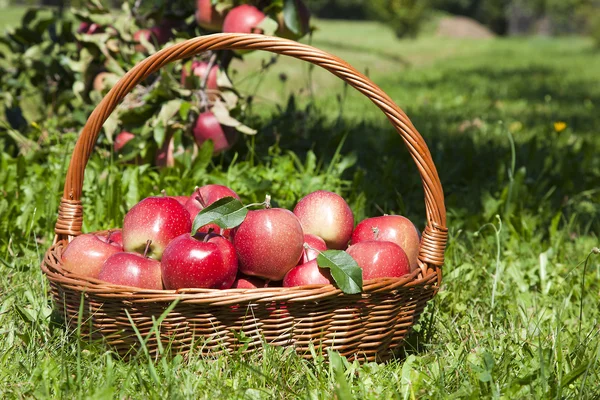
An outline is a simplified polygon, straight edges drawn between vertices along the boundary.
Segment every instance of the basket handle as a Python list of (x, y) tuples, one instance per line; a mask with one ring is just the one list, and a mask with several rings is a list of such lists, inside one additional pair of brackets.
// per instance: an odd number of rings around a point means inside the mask
[(442, 187), (437, 172), (426, 143), (403, 111), (384, 92), (365, 76), (342, 60), (314, 47), (278, 37), (272, 37), (256, 34), (213, 34), (192, 39), (167, 47), (145, 59), (124, 75), (106, 95), (89, 117), (75, 145), (67, 173), (57, 221), (55, 228), (56, 240), (65, 239), (81, 234), (83, 211), (81, 199), (84, 171), (103, 124), (119, 103), (137, 84), (168, 63), (193, 56), (208, 50), (263, 50), (297, 58), (312, 63), (329, 71), (366, 96), (381, 109), (401, 136), (418, 168), (423, 183), (425, 198), (427, 225), (423, 232), (419, 254), (419, 260), (423, 263), (421, 267), (426, 269), (428, 264), (442, 267), (447, 238), (446, 214)]

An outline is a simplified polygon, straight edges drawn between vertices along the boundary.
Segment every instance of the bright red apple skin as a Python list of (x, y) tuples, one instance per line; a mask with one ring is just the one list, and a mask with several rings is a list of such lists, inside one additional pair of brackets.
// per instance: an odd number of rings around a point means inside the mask
[(234, 282), (231, 288), (246, 289), (250, 289), (263, 288), (268, 287), (268, 283), (265, 280), (255, 277), (246, 276), (242, 275), (237, 278)]
[(388, 277), (400, 277), (406, 274), (410, 273), (410, 265), (407, 255), (401, 247), (394, 243), (385, 241), (364, 241), (350, 246), (346, 251), (357, 263), (363, 269), (363, 280)]
[(247, 275), (255, 276), (274, 281), (281, 280), (289, 270), (296, 266), (302, 254), (304, 237), (300, 223), (295, 215), (288, 210), (278, 208), (249, 211), (243, 223), (233, 231), (233, 241), (237, 254), (241, 272)]
[(309, 233), (321, 237), (326, 243), (328, 248), (333, 249), (342, 250), (346, 249), (354, 227), (354, 218), (351, 209), (342, 197), (332, 192), (321, 190), (310, 193), (299, 201), (294, 209), (294, 213), (301, 222), (304, 233)]
[(127, 143), (135, 137), (136, 136), (132, 133), (125, 131), (121, 131), (116, 137), (114, 141), (114, 150), (115, 152), (119, 152)]
[(196, 4), (197, 4), (195, 16), (197, 22), (199, 26), (209, 31), (218, 32), (222, 30), (224, 16), (218, 13), (213, 5), (211, 0), (197, 0)]
[(317, 284), (329, 284), (334, 282), (330, 272), (328, 269), (324, 269), (319, 267), (315, 258), (313, 260), (295, 267), (286, 274), (283, 280), (283, 287), (290, 287)]
[(171, 240), (185, 233), (191, 233), (191, 221), (188, 211), (176, 200), (166, 196), (157, 196), (144, 199), (134, 206), (125, 216), (122, 233), (124, 251), (144, 253), (148, 239), (152, 241), (149, 247), (147, 255), (152, 259), (160, 260), (163, 252)]
[(256, 27), (265, 19), (265, 14), (263, 13), (257, 8), (250, 5), (245, 4), (232, 8), (226, 16), (223, 23), (223, 32), (228, 33), (262, 33), (262, 30)]
[(237, 140), (237, 132), (234, 128), (222, 125), (218, 121), (214, 113), (207, 111), (199, 115), (194, 125), (193, 132), (195, 141), (200, 147), (207, 140), (212, 140), (214, 144), (213, 153), (217, 154), (230, 148), (234, 145)]
[(315, 235), (309, 234), (304, 234), (304, 245), (308, 245), (309, 248), (304, 247), (302, 255), (298, 263), (298, 265), (304, 264), (312, 260), (314, 260), (318, 257), (319, 253), (328, 250), (325, 241), (321, 238)]
[(163, 290), (161, 274), (161, 266), (160, 262), (143, 256), (137, 253), (120, 252), (114, 254), (105, 261), (99, 274), (98, 279), (114, 284), (156, 290)]
[(413, 223), (405, 217), (397, 215), (387, 215), (383, 216), (370, 218), (364, 220), (357, 225), (351, 237), (351, 243), (354, 244), (368, 240), (388, 241), (398, 244), (405, 252), (408, 257), (412, 271), (419, 267), (417, 261), (420, 243), (420, 233)]
[(234, 281), (238, 271), (234, 248), (232, 244), (224, 238), (215, 235), (206, 241), (196, 239), (188, 234), (183, 234), (173, 240), (165, 250), (161, 263), (163, 280), (166, 289), (195, 288), (229, 289)]
[(124, 251), (120, 246), (109, 243), (105, 236), (103, 237), (93, 234), (84, 234), (74, 238), (68, 245), (62, 254), (62, 265), (65, 270), (92, 278), (97, 278), (103, 264), (111, 255)]
[(119, 229), (111, 229), (106, 235), (106, 236), (101, 235), (97, 235), (99, 239), (103, 241), (119, 248), (120, 248), (120, 251), (123, 251), (122, 236), (122, 231)]
[(198, 213), (200, 211), (204, 208), (221, 199), (227, 197), (233, 197), (240, 200), (240, 196), (231, 189), (224, 185), (210, 184), (196, 189), (189, 198), (184, 207), (189, 211), (192, 222)]
[(198, 77), (198, 81), (202, 83), (208, 73), (208, 75), (206, 83), (206, 89), (211, 90), (217, 90), (218, 88), (217, 80), (218, 66), (213, 65), (209, 73), (208, 71), (209, 63), (200, 61), (192, 61), (190, 68), (183, 67), (181, 75), (181, 84), (187, 88), (194, 88), (196, 82), (190, 77), (193, 76)]
[(185, 205), (189, 199), (189, 197), (187, 196), (168, 196), (174, 199), (180, 203), (180, 204), (185, 206)]

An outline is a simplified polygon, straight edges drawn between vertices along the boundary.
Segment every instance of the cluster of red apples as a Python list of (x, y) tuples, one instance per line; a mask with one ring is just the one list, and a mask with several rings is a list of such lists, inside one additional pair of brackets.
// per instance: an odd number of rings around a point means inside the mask
[(267, 200), (261, 209), (248, 210), (240, 225), (230, 229), (224, 229), (213, 223), (209, 223), (192, 232), (197, 216), (203, 209), (205, 214), (213, 208), (215, 201), (240, 198), (232, 189), (221, 185), (207, 185), (196, 189), (191, 196), (167, 196), (149, 197), (136, 204), (125, 216), (122, 230), (116, 229), (106, 234), (84, 234), (73, 239), (62, 254), (63, 268), (71, 272), (99, 279), (114, 284), (154, 290), (192, 288), (226, 289), (231, 288), (249, 289), (271, 286), (289, 287), (316, 284), (336, 284), (329, 269), (321, 268), (316, 261), (319, 255), (328, 250), (344, 251), (361, 267), (363, 280), (387, 277), (400, 277), (417, 268), (417, 256), (420, 239), (419, 232), (412, 222), (401, 216), (388, 215), (365, 219), (355, 227), (352, 211), (344, 199), (335, 193), (320, 190), (309, 194), (299, 201), (293, 211), (281, 208), (271, 208)]

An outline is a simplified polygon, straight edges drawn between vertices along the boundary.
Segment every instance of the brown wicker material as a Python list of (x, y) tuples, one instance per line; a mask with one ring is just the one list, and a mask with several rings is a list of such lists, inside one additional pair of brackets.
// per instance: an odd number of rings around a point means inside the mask
[[(157, 355), (160, 347), (168, 347), (174, 353), (198, 352), (208, 355), (239, 349), (250, 351), (267, 343), (294, 348), (302, 356), (311, 358), (310, 343), (318, 349), (331, 348), (350, 358), (370, 361), (387, 359), (398, 348), (430, 299), (435, 295), (441, 283), (441, 270), (447, 238), (446, 217), (442, 187), (427, 146), (404, 112), (379, 88), (365, 76), (340, 59), (310, 46), (281, 38), (250, 34), (216, 34), (196, 38), (168, 47), (149, 57), (131, 70), (115, 85), (91, 114), (77, 142), (70, 162), (58, 215), (55, 244), (46, 252), (42, 267), (50, 282), (56, 309), (63, 314), (69, 326), (76, 327), (82, 321), (81, 330), (84, 337), (104, 340), (123, 355), (139, 347), (138, 334), (144, 339), (151, 355)], [(84, 171), (102, 125), (120, 102), (137, 84), (168, 63), (193, 56), (204, 51), (225, 49), (259, 49), (294, 57), (317, 65), (331, 72), (365, 95), (382, 110), (402, 137), (420, 172), (424, 189), (427, 220), (419, 251), (419, 269), (402, 278), (377, 279), (364, 282), (364, 292), (359, 295), (346, 295), (332, 285), (317, 285), (289, 288), (236, 289), (220, 290), (202, 289), (164, 290), (158, 291), (112, 285), (65, 271), (61, 264), (61, 254), (68, 241), (81, 233), (83, 214), (81, 199)], [(167, 314), (161, 315), (176, 301)]]

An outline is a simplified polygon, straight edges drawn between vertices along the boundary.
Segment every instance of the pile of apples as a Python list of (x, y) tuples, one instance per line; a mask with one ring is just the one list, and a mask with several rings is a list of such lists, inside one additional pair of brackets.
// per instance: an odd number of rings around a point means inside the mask
[(420, 233), (413, 223), (403, 216), (389, 215), (365, 219), (355, 227), (352, 211), (344, 199), (335, 193), (321, 190), (309, 194), (300, 200), (292, 211), (281, 208), (271, 208), (267, 199), (260, 209), (249, 210), (239, 225), (230, 229), (224, 229), (214, 223), (206, 224), (193, 232), (192, 228), (199, 213), (206, 215), (222, 202), (240, 198), (235, 192), (226, 186), (210, 184), (196, 189), (191, 196), (161, 196), (145, 198), (129, 210), (124, 219), (123, 228), (111, 230), (108, 234), (84, 234), (72, 239), (62, 254), (63, 269), (114, 284), (154, 290), (192, 288), (226, 289), (233, 288), (247, 289), (274, 286), (290, 287), (317, 284), (336, 284), (329, 269), (321, 268), (316, 261), (319, 255), (328, 250), (344, 251), (361, 267), (363, 280), (387, 277), (400, 277), (417, 268)]

